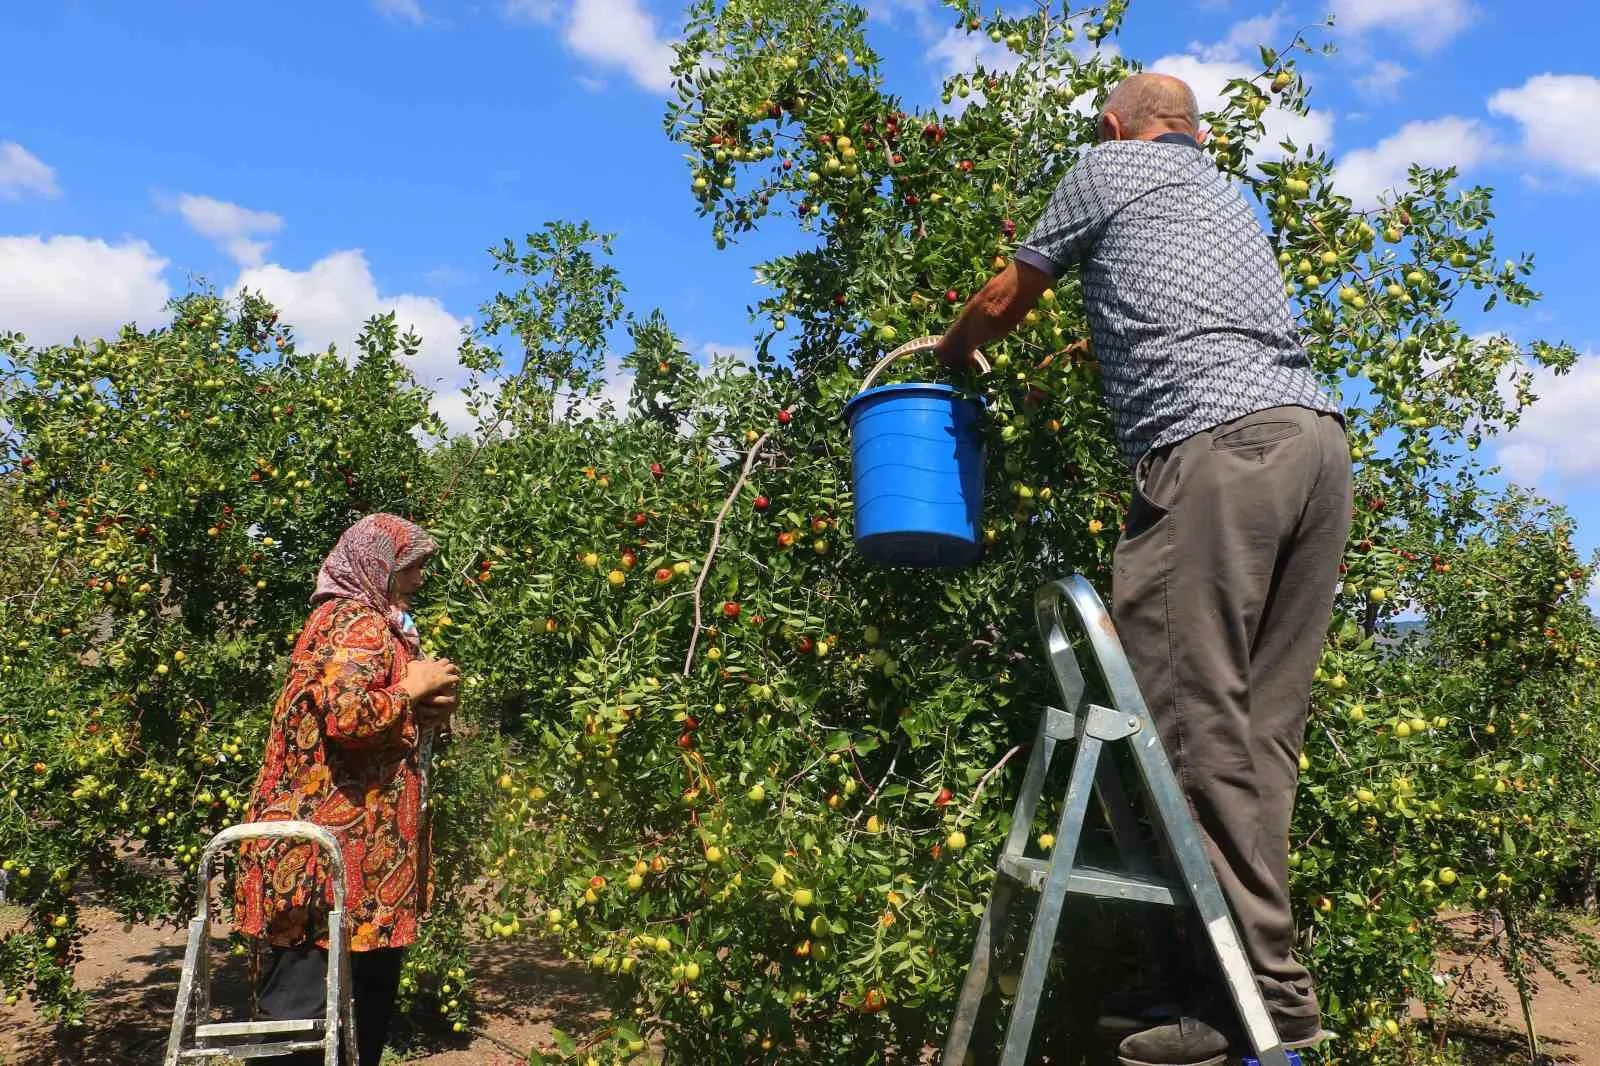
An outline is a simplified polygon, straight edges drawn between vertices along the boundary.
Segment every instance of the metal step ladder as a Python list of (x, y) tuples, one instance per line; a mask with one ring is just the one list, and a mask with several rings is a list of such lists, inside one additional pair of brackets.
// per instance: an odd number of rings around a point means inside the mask
[[(1000, 1066), (1024, 1066), (1065, 899), (1070, 894), (1172, 907), (1196, 907), (1259, 1066), (1299, 1066), (1299, 1054), (1282, 1049), (1194, 822), (1103, 601), (1086, 578), (1076, 575), (1045, 584), (1035, 595), (1035, 612), (1040, 632), (1066, 710), (1048, 707), (1042, 717), (1005, 843), (997, 861), (994, 886), (979, 925), (971, 961), (941, 1061), (946, 1066), (963, 1066), (989, 980), (998, 931), (1004, 931), (1013, 896), (1020, 886), (1040, 893), (1008, 1023)], [(1157, 878), (1140, 839), (1135, 816), (1106, 745), (1127, 743), (1179, 884)], [(1077, 741), (1050, 859), (1030, 859), (1024, 854), (1048, 769), (1058, 743)], [(1077, 865), (1076, 859), (1090, 800), (1097, 795), (1126, 870), (1112, 871)], [(1111, 706), (1092, 703), (1066, 626), (1070, 620), (1092, 653)]]
[[(341, 1043), (347, 1063), (355, 1064), (357, 1056), (349, 977), (351, 963), (345, 923), (345, 867), (338, 843), (329, 830), (306, 821), (244, 823), (220, 831), (204, 848), (198, 870), (198, 913), (191, 919), (185, 957), (163, 1065), (178, 1066), (182, 1063), (224, 1059), (241, 1060), (278, 1058), (299, 1052), (321, 1050), (324, 1066), (338, 1066)], [(253, 839), (312, 841), (326, 854), (334, 905), (328, 916), (328, 959), (324, 1017), (263, 1021), (253, 1020), (254, 993), (250, 996), (252, 1020), (241, 1022), (205, 1023), (210, 1011), (210, 980), (208, 954), (210, 935), (210, 886), (213, 862), (220, 850)]]

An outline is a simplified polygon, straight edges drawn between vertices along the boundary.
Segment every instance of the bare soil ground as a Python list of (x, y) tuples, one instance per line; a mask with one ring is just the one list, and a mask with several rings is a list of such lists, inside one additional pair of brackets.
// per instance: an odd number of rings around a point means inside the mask
[[(81, 919), (88, 931), (76, 977), (91, 1002), (85, 1026), (77, 1030), (57, 1029), (24, 1005), (0, 1008), (0, 1066), (156, 1066), (164, 1050), (184, 951), (185, 931), (144, 926), (125, 927), (109, 911), (85, 907)], [(510, 1066), (524, 1062), (527, 1048), (551, 1048), (551, 1027), (581, 1034), (607, 1017), (588, 974), (556, 957), (540, 944), (520, 939), (482, 944), (474, 950), (473, 966), (483, 1018), (480, 1031), (455, 1038), (447, 1034), (410, 1034), (416, 1046), (394, 1059), (429, 1066)], [(220, 950), (212, 954), (216, 1005), (241, 1017), (248, 977), (246, 960), (227, 956)]]
[[(1561, 958), (1573, 983), (1568, 985), (1547, 974), (1539, 974), (1533, 1008), (1534, 1021), (1544, 1063), (1563, 1063), (1575, 1066), (1600, 1066), (1600, 986), (1579, 975), (1575, 959)], [(1463, 1010), (1450, 1021), (1450, 1035), (1463, 1039), (1468, 1050), (1467, 1059), (1476, 1066), (1509, 1066), (1529, 1063), (1529, 1049), (1514, 988), (1497, 969), (1484, 970), (1485, 988), (1504, 1005), (1505, 1012), (1497, 1016), (1481, 1011)]]
[[(124, 927), (110, 912), (86, 907), (82, 919), (89, 931), (76, 977), (92, 1000), (86, 1024), (79, 1030), (62, 1030), (47, 1023), (27, 1006), (0, 1007), (0, 1066), (144, 1066), (159, 1063), (170, 1021), (183, 950), (183, 931), (145, 926)], [(511, 1066), (524, 1061), (527, 1048), (550, 1048), (552, 1026), (580, 1034), (604, 1020), (603, 999), (589, 974), (551, 954), (548, 948), (534, 941), (518, 939), (479, 945), (473, 961), (482, 1019), (477, 1031), (467, 1035), (411, 1034), (411, 1048), (391, 1057), (418, 1066)], [(1535, 1020), (1549, 1060), (1574, 1066), (1600, 1066), (1600, 987), (1579, 978), (1571, 987), (1545, 976), (1536, 999)], [(1515, 1020), (1515, 994), (1492, 973), (1488, 983), (1511, 1007), (1513, 1017), (1499, 1019), (1467, 1013), (1451, 1022), (1452, 1033), (1469, 1037), (1469, 1059), (1477, 1066), (1508, 1066), (1528, 1063), (1526, 1043)], [(226, 958), (213, 979), (219, 1007), (240, 1011), (247, 976), (244, 959)]]

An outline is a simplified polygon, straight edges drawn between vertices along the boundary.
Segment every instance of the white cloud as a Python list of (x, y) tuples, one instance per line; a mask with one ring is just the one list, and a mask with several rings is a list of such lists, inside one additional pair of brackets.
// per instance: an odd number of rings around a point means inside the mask
[(1558, 375), (1545, 368), (1534, 370), (1532, 388), (1538, 399), (1523, 415), (1518, 427), (1505, 436), (1497, 452), (1497, 460), (1510, 478), (1525, 485), (1536, 486), (1552, 475), (1566, 481), (1600, 485), (1600, 421), (1593, 416), (1600, 403), (1600, 352), (1592, 352), (1580, 357), (1568, 374)]
[(164, 320), (170, 292), (162, 273), (168, 264), (146, 242), (128, 239), (118, 244), (77, 236), (0, 236), (0, 329), (22, 331), (34, 344), (65, 343), (75, 337), (111, 336), (125, 323), (136, 322), (147, 329)]
[[(460, 389), (442, 390), (434, 395), (431, 405), (432, 410), (444, 422), (451, 435), (472, 434), (478, 424), (477, 419), (467, 409), (468, 398), (466, 392)], [(425, 434), (419, 434), (419, 437), (427, 438)]]
[[(936, 83), (941, 85), (952, 76), (973, 73), (981, 66), (987, 74), (1008, 74), (1020, 66), (1022, 58), (1003, 43), (990, 40), (986, 33), (956, 28), (946, 30), (925, 50), (924, 58), (933, 71)], [(1092, 42), (1081, 34), (1070, 48), (1081, 61), (1088, 61), (1093, 55), (1107, 59), (1121, 55), (1120, 47), (1113, 41), (1104, 39)], [(983, 95), (982, 87), (974, 80), (969, 98), (953, 98), (949, 107), (958, 114)], [(1072, 104), (1075, 110), (1092, 115), (1094, 93), (1090, 92), (1077, 97)]]
[(175, 209), (192, 229), (210, 240), (242, 266), (259, 266), (264, 260), (271, 241), (257, 238), (278, 232), (283, 226), (283, 218), (271, 212), (254, 210), (206, 196), (183, 194), (168, 209)]
[(1413, 164), (1438, 168), (1454, 166), (1463, 174), (1496, 156), (1498, 149), (1489, 130), (1478, 120), (1454, 116), (1446, 116), (1438, 119), (1409, 123), (1374, 146), (1349, 152), (1337, 163), (1334, 179), (1336, 191), (1351, 198), (1357, 207), (1364, 209), (1377, 206), (1381, 193), (1406, 186), (1409, 166)]
[(1497, 462), (1510, 479), (1525, 486), (1533, 486), (1542, 478), (1548, 466), (1548, 450), (1543, 446), (1525, 443), (1509, 443), (1501, 446), (1497, 452)]
[(60, 193), (54, 170), (19, 144), (6, 141), (0, 143), (0, 200), (17, 201), (30, 194), (48, 198), (56, 198)]
[[(605, 414), (604, 408), (609, 405), (611, 418), (620, 420), (629, 417), (628, 405), (636, 375), (623, 367), (618, 359), (607, 355), (599, 371), (604, 382), (596, 397), (578, 397), (568, 391), (558, 392), (555, 398), (556, 417), (566, 420), (599, 419)], [(438, 392), (433, 398), (432, 409), (447, 426), (451, 435), (477, 436), (494, 426), (494, 407), (504, 380), (496, 378), (481, 383), (479, 401), (483, 405), (477, 417), (467, 409), (468, 395), (464, 389)], [(417, 439), (425, 441), (433, 438), (419, 431)], [(499, 427), (499, 433), (510, 432), (503, 422)]]
[[(575, 54), (599, 65), (623, 70), (641, 87), (654, 92), (665, 92), (673, 85), (670, 69), (676, 58), (672, 44), (658, 35), (654, 18), (642, 6), (640, 0), (570, 0), (561, 33), (564, 43)], [(503, 0), (502, 9), (509, 18), (540, 23), (554, 23), (563, 8), (552, 0)]]
[(1525, 172), (1520, 177), (1521, 182), (1527, 188), (1535, 192), (1568, 192), (1573, 191), (1574, 186), (1572, 182), (1563, 180), (1553, 180), (1532, 172)]
[(381, 13), (389, 17), (409, 22), (416, 25), (422, 24), (427, 19), (418, 0), (373, 0), (374, 7)]
[[(1150, 66), (1151, 71), (1176, 76), (1187, 82), (1196, 94), (1202, 112), (1220, 110), (1225, 104), (1226, 85), (1231, 79), (1249, 79), (1260, 73), (1258, 50), (1263, 45), (1276, 48), (1284, 35), (1289, 14), (1283, 8), (1234, 23), (1224, 39), (1211, 43), (1193, 42), (1187, 54), (1163, 56)], [(1259, 158), (1272, 159), (1284, 154), (1278, 146), (1286, 137), (1302, 149), (1310, 143), (1325, 149), (1332, 143), (1334, 120), (1332, 112), (1313, 110), (1302, 116), (1273, 105), (1263, 116), (1265, 133), (1256, 150)]]
[(609, 404), (615, 417), (626, 417), (630, 397), (635, 379), (634, 373), (624, 368), (618, 359), (608, 357), (600, 370), (605, 382), (599, 395), (592, 399), (586, 398), (579, 401), (574, 412), (578, 417), (600, 418), (603, 405)]
[(1411, 72), (1400, 64), (1385, 60), (1379, 60), (1373, 64), (1367, 74), (1355, 79), (1354, 84), (1358, 92), (1369, 99), (1380, 100), (1391, 99), (1395, 96), (1401, 83), (1410, 76)]
[(1281, 8), (1274, 12), (1238, 22), (1231, 27), (1228, 36), (1221, 41), (1210, 44), (1192, 43), (1189, 52), (1208, 62), (1234, 61), (1257, 58), (1258, 47), (1265, 45), (1276, 48), (1280, 44), (1288, 14)]
[(1531, 78), (1520, 87), (1496, 92), (1487, 103), (1490, 112), (1515, 119), (1522, 127), (1522, 154), (1531, 159), (1548, 163), (1564, 171), (1587, 178), (1600, 178), (1600, 145), (1584, 132), (1600, 123), (1600, 78), (1588, 75), (1542, 74)]
[[(1234, 79), (1251, 78), (1259, 72), (1254, 65), (1233, 61), (1208, 61), (1194, 55), (1168, 55), (1157, 60), (1147, 69), (1181, 78), (1194, 90), (1202, 112), (1221, 110), (1225, 103), (1227, 82)], [(1301, 116), (1273, 105), (1262, 116), (1265, 134), (1256, 148), (1256, 158), (1265, 160), (1281, 157), (1284, 153), (1278, 144), (1287, 138), (1301, 149), (1313, 144), (1322, 150), (1330, 147), (1333, 139), (1334, 117), (1330, 111), (1314, 110)]]
[(1381, 29), (1393, 39), (1404, 39), (1418, 51), (1429, 52), (1441, 47), (1467, 28), (1477, 18), (1477, 7), (1469, 0), (1334, 0), (1333, 11), (1339, 30), (1358, 35)]
[(437, 298), (413, 294), (381, 295), (361, 249), (331, 252), (301, 272), (274, 263), (244, 269), (228, 292), (230, 297), (245, 289), (262, 294), (280, 310), (284, 321), (293, 327), (298, 341), (318, 350), (334, 343), (347, 355), (354, 354), (354, 342), (367, 318), (393, 310), (401, 333), (411, 330), (422, 338), (422, 346), (408, 364), (420, 382), (440, 393), (434, 407), (442, 415), (452, 410), (463, 415), (460, 404), (447, 396), (465, 380), (456, 356), (460, 331), (469, 321), (451, 314)]
[(882, 21), (892, 26), (901, 26), (900, 15), (908, 15), (912, 27), (917, 34), (925, 39), (930, 39), (938, 34), (943, 12), (928, 0), (861, 0), (860, 5), (866, 9), (870, 18)]
[(1017, 68), (1021, 58), (1003, 43), (990, 41), (984, 34), (957, 29), (950, 29), (927, 50), (926, 57), (934, 64), (940, 80), (953, 75), (973, 72), (979, 65), (991, 72), (1009, 72)]

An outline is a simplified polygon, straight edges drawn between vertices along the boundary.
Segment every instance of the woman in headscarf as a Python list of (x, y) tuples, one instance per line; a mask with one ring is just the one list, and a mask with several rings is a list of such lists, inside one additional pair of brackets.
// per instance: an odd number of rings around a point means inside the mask
[[(311, 602), (314, 606), (292, 652), (286, 683), (275, 707), (263, 764), (249, 810), (249, 821), (306, 820), (328, 828), (340, 843), (346, 871), (346, 921), (352, 956), (352, 987), (360, 1066), (379, 1066), (396, 997), (404, 948), (416, 939), (420, 914), (426, 910), (427, 827), (421, 825), (419, 741), (425, 732), (448, 724), (458, 676), (447, 660), (419, 658), (418, 635), (408, 612), (436, 543), (422, 528), (391, 514), (364, 517), (345, 532), (322, 565)], [(258, 984), (261, 1015), (270, 1019), (318, 1017), (324, 1012), (328, 913), (332, 897), (325, 860), (311, 843), (258, 842), (244, 848), (236, 894), (238, 929), (271, 945)], [(305, 1061), (322, 1062), (314, 1052)]]

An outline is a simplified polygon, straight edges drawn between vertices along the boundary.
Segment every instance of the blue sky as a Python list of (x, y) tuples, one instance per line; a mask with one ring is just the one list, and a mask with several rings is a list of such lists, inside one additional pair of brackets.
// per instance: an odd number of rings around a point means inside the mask
[[(418, 372), (450, 388), (454, 333), (494, 285), (483, 249), (553, 218), (585, 219), (618, 236), (617, 258), (636, 311), (660, 306), (695, 351), (748, 347), (752, 264), (785, 245), (777, 235), (718, 254), (692, 208), (686, 168), (661, 130), (669, 46), (682, 9), (667, 0), (302, 0), (268, 5), (222, 5), (191, 0), (65, 0), (0, 7), (0, 324), (47, 342), (159, 319), (162, 302), (201, 276), (220, 289), (259, 287), (279, 303), (305, 342), (347, 344), (365, 315), (393, 307), (428, 340)], [(1502, 251), (1536, 251), (1544, 301), (1533, 311), (1468, 315), (1469, 329), (1568, 341), (1589, 354), (1571, 378), (1543, 386), (1544, 401), (1497, 451), (1513, 474), (1574, 508), (1589, 547), (1600, 537), (1600, 321), (1594, 313), (1600, 213), (1600, 19), (1585, 0), (1313, 0), (1135, 0), (1117, 47), (1139, 62), (1188, 77), (1205, 100), (1264, 43), (1276, 43), (1336, 12), (1338, 55), (1306, 58), (1316, 112), (1290, 129), (1334, 152), (1343, 190), (1367, 198), (1403, 177), (1407, 161), (1460, 165), (1468, 179), (1494, 185)], [(934, 0), (871, 0), (871, 31), (894, 88), (913, 104), (935, 103), (940, 76), (989, 42), (952, 34), (953, 17)]]

